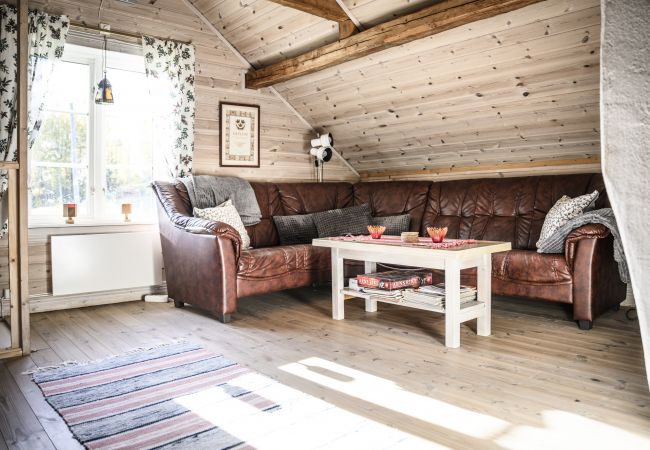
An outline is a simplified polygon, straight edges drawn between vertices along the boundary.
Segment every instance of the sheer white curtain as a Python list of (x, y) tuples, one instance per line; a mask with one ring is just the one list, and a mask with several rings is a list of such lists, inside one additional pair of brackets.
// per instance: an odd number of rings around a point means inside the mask
[(194, 130), (195, 108), (194, 86), (195, 74), (195, 54), (193, 45), (169, 40), (163, 40), (151, 37), (143, 36), (143, 49), (146, 73), (149, 85), (153, 110), (156, 115), (154, 146), (162, 151), (170, 178), (175, 178), (191, 175), (194, 149)]
[[(43, 109), (49, 81), (55, 64), (63, 54), (64, 45), (69, 27), (69, 22), (67, 16), (54, 16), (38, 11), (30, 11), (28, 29), (28, 150), (37, 137), (41, 122), (41, 113)], [(2, 109), (0, 115), (0, 158), (6, 161), (17, 161), (17, 85), (18, 79), (17, 56), (17, 8), (7, 5), (0, 5), (0, 102)], [(0, 174), (0, 223), (2, 223), (2, 234), (6, 232), (7, 196), (7, 174), (3, 170)]]

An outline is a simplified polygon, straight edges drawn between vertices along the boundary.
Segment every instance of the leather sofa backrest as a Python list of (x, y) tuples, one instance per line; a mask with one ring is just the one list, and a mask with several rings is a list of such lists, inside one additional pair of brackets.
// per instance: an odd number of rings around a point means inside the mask
[(329, 182), (327, 183), (281, 183), (277, 184), (284, 215), (306, 214), (347, 207), (352, 205), (352, 196), (353, 192), (351, 183), (343, 182)]
[[(385, 216), (409, 213), (411, 217), (411, 229), (426, 237), (426, 226), (448, 226), (448, 237), (510, 241), (515, 249), (534, 249), (546, 215), (555, 202), (563, 195), (574, 197), (598, 190), (600, 195), (595, 208), (610, 207), (601, 174), (573, 174), (569, 175), (505, 178), (472, 179), (438, 182), (416, 181), (364, 182), (353, 184), (344, 182), (324, 183), (279, 183), (251, 182), (262, 213), (261, 223), (247, 228), (253, 248), (279, 245), (279, 239), (272, 219), (274, 215), (306, 214), (355, 205), (369, 203), (375, 216)], [(184, 185), (177, 183), (157, 183), (161, 202), (168, 215), (178, 214), (191, 216), (192, 212)]]
[[(420, 231), (425, 236), (427, 226), (449, 227), (448, 236), (452, 238), (467, 238), (508, 241), (517, 249), (534, 249), (546, 215), (555, 202), (564, 194), (573, 197), (597, 190), (602, 193), (605, 188), (600, 174), (578, 174), (571, 175), (463, 180), (459, 180), (434, 183), (431, 188)], [(608, 203), (605, 195), (595, 207), (602, 207)]]
[(258, 248), (279, 245), (277, 230), (272, 220), (272, 216), (306, 214), (345, 207), (352, 205), (352, 184), (343, 182), (327, 183), (278, 183), (250, 182), (260, 206), (262, 217), (260, 224), (246, 228), (251, 239), (251, 244), (254, 248)]
[(177, 180), (173, 182), (167, 182), (157, 181), (153, 183), (154, 189), (158, 196), (162, 206), (165, 211), (170, 217), (174, 215), (193, 216), (192, 208), (185, 185), (180, 181)]
[(358, 205), (366, 203), (370, 204), (373, 216), (379, 217), (404, 214), (408, 213), (410, 217), (410, 231), (420, 231), (422, 219), (427, 202), (430, 187), (432, 183), (428, 181), (388, 181), (386, 182), (361, 182), (354, 185), (354, 204)]
[(260, 209), (262, 216), (260, 223), (253, 226), (246, 227), (248, 233), (251, 240), (251, 246), (255, 248), (279, 245), (279, 240), (276, 228), (271, 217), (275, 215), (283, 215), (283, 211), (278, 190), (277, 185), (273, 183), (259, 182), (250, 182), (255, 193)]

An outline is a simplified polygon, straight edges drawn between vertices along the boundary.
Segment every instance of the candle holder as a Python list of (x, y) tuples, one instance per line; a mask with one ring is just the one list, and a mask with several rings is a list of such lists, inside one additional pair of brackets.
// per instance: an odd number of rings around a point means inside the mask
[(63, 217), (66, 217), (66, 224), (74, 224), (74, 217), (76, 217), (76, 215), (77, 205), (73, 203), (66, 203), (68, 204), (63, 204)]
[(419, 241), (419, 233), (417, 232), (402, 232), (400, 236), (401, 237), (401, 241), (407, 243), (418, 243)]
[(440, 228), (436, 227), (427, 227), (427, 232), (431, 238), (434, 243), (439, 243), (443, 242), (446, 235), (448, 231), (447, 227)]
[(125, 203), (121, 205), (121, 211), (124, 216), (124, 222), (131, 222), (131, 221), (128, 215), (132, 213), (132, 204), (128, 203)]
[(368, 225), (367, 228), (373, 240), (374, 239), (380, 239), (386, 229), (386, 227), (381, 225)]

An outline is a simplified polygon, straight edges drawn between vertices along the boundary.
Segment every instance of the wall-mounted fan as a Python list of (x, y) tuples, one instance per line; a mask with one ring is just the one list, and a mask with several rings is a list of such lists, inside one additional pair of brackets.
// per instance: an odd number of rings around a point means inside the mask
[(311, 146), (310, 155), (314, 156), (315, 164), (318, 176), (318, 181), (322, 183), (323, 179), (324, 163), (330, 161), (334, 153), (334, 141), (332, 135), (329, 133), (325, 133), (316, 138), (311, 140)]

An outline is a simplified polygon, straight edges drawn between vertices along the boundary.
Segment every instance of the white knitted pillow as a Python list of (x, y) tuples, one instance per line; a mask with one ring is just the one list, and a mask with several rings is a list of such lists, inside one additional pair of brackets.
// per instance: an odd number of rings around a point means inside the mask
[(597, 190), (592, 193), (580, 196), (573, 199), (565, 195), (558, 200), (549, 211), (546, 216), (541, 230), (540, 237), (536, 245), (539, 248), (545, 240), (555, 233), (558, 229), (570, 220), (580, 216), (588, 206), (597, 199), (599, 194)]
[(240, 216), (230, 199), (216, 207), (203, 209), (195, 208), (193, 210), (194, 217), (225, 223), (233, 227), (241, 236), (243, 249), (250, 248), (250, 239)]

